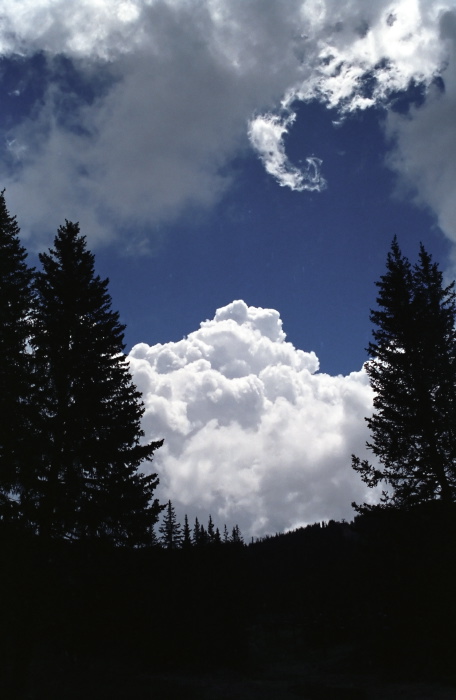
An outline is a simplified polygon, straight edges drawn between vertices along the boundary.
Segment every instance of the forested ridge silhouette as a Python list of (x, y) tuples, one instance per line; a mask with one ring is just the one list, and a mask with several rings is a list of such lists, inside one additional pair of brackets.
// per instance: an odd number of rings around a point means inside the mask
[(46, 540), (2, 527), (0, 533), (2, 560), (1, 595), (2, 619), (1, 652), (3, 697), (55, 698), (60, 697), (128, 698), (133, 683), (138, 683), (135, 698), (154, 698), (154, 676), (178, 677), (194, 674), (230, 673), (247, 679), (277, 664), (304, 664), (311, 679), (324, 661), (328, 678), (335, 672), (348, 679), (370, 674), (378, 678), (453, 682), (455, 650), (454, 555), (456, 540), (456, 512), (433, 506), (402, 513), (392, 512), (358, 515), (353, 523), (329, 521), (248, 544), (215, 545), (169, 550), (159, 546), (138, 549), (116, 548), (99, 543), (72, 543)]

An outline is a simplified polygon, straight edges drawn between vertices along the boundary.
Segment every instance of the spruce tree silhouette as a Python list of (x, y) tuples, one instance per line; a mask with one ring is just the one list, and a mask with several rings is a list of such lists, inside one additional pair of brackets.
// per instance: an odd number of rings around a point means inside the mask
[(184, 522), (183, 532), (182, 539), (182, 549), (189, 549), (193, 546), (192, 539), (192, 534), (190, 526), (189, 528), (188, 517), (185, 513)]
[(160, 538), (160, 542), (162, 546), (169, 550), (177, 549), (181, 547), (183, 538), (180, 525), (177, 520), (174, 508), (170, 499), (166, 507), (162, 523), (159, 528)]
[(137, 468), (145, 460), (150, 460), (163, 441), (141, 444), (142, 432), (140, 422), (144, 410), (140, 394), (132, 382), (127, 360), (124, 354), (123, 331), (117, 312), (112, 311), (107, 281), (94, 274), (94, 255), (86, 249), (86, 238), (80, 234), (78, 224), (68, 222), (58, 230), (53, 249), (39, 256), (43, 269), (36, 274), (36, 306), (33, 317), (33, 333), (31, 341), (40, 382), (38, 389), (41, 415), (39, 454), (40, 458), (39, 500), (36, 514), (38, 531), (45, 536), (70, 539), (103, 539), (115, 545), (141, 546), (153, 543), (153, 529), (161, 509), (153, 494), (158, 482), (156, 474), (143, 475)]
[(24, 509), (27, 499), (27, 483), (28, 473), (25, 468), (31, 469), (31, 460), (33, 440), (31, 433), (31, 423), (33, 408), (31, 356), (27, 349), (27, 343), (30, 333), (30, 312), (32, 300), (31, 286), (33, 273), (26, 263), (26, 252), (19, 239), (20, 230), (15, 217), (11, 217), (7, 209), (3, 190), (0, 194), (0, 417), (0, 519), (4, 522), (17, 521), (24, 518)]
[(232, 529), (230, 541), (235, 544), (239, 545), (243, 545), (244, 544), (244, 540), (242, 534), (238, 525), (236, 524)]
[(193, 546), (197, 546), (201, 544), (201, 526), (199, 522), (198, 517), (196, 517), (193, 529), (192, 540)]
[[(402, 253), (395, 237), (387, 259), (387, 271), (377, 284), (379, 291), (377, 301), (379, 309), (371, 312), (370, 319), (376, 326), (368, 351), (371, 359), (365, 365), (374, 393), (374, 415), (366, 420), (373, 439), (366, 445), (379, 460), (379, 467), (353, 456), (352, 466), (370, 488), (384, 482), (388, 488), (382, 494), (381, 506), (404, 508), (434, 500), (452, 503), (456, 497), (456, 309), (454, 283), (444, 287), (442, 273), (422, 245), (418, 262), (413, 268)], [(368, 506), (353, 504), (358, 511), (370, 510)]]
[(215, 527), (211, 515), (209, 515), (207, 531), (207, 535), (208, 541), (209, 544), (213, 544), (215, 540)]

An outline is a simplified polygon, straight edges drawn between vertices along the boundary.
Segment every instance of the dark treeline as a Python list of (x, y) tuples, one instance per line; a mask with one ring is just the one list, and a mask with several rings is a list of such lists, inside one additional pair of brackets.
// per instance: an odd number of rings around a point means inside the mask
[[(144, 405), (128, 371), (118, 314), (111, 309), (107, 280), (100, 280), (77, 224), (68, 222), (58, 230), (52, 249), (40, 256), (41, 270), (28, 269), (15, 217), (9, 215), (3, 194), (0, 199), (0, 615), (0, 697), (13, 700), (199, 698), (371, 698), (365, 677), (454, 681), (456, 607), (454, 603), (456, 530), (455, 426), (456, 422), (456, 311), (453, 285), (443, 287), (441, 273), (422, 246), (418, 263), (413, 268), (393, 240), (386, 271), (379, 283), (378, 309), (370, 314), (374, 329), (367, 370), (376, 395), (373, 416), (368, 418), (374, 464), (353, 457), (353, 467), (369, 486), (385, 486), (379, 505), (355, 505), (358, 513), (352, 523), (331, 521), (245, 543), (238, 525), (220, 529), (209, 514), (207, 522), (179, 523), (171, 500), (161, 505), (156, 497), (158, 477), (139, 470), (163, 443), (145, 443), (141, 427)], [(215, 688), (214, 672), (238, 679), (236, 687)]]
[[(260, 540), (245, 546), (207, 546), (176, 549), (109, 547), (101, 543), (46, 542), (28, 535), (0, 531), (3, 570), (0, 585), (3, 630), (0, 639), (2, 697), (33, 698), (151, 699), (155, 697), (219, 698), (198, 685), (216, 672), (238, 678), (247, 688), (260, 682), (272, 669), (302, 664), (300, 697), (331, 698), (332, 674), (344, 688), (363, 687), (363, 676), (392, 680), (453, 682), (455, 644), (454, 555), (456, 540), (456, 514), (438, 504), (404, 511), (383, 511), (358, 515), (353, 523), (328, 522)], [(279, 697), (293, 697), (291, 675)], [(245, 697), (263, 698), (266, 686), (259, 684), (256, 693)], [(339, 697), (367, 698), (371, 695), (343, 694)], [(237, 693), (220, 697), (243, 697)]]
[(159, 533), (157, 544), (168, 550), (187, 549), (194, 547), (226, 545), (244, 545), (244, 540), (238, 524), (229, 531), (225, 523), (222, 534), (217, 526), (215, 526), (211, 515), (209, 515), (207, 529), (200, 522), (196, 516), (193, 528), (189, 526), (187, 514), (184, 517), (184, 525), (182, 526), (178, 521), (171, 501), (170, 499), (165, 507), (162, 522), (158, 529)]

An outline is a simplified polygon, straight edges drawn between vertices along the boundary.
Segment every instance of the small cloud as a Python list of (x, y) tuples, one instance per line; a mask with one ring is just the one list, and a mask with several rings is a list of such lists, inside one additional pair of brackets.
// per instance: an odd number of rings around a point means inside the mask
[(294, 191), (320, 191), (325, 188), (326, 182), (322, 176), (320, 170), (322, 161), (314, 156), (305, 158), (306, 166), (299, 168), (293, 165), (289, 160), (285, 152), (284, 137), (295, 120), (296, 115), (292, 113), (284, 118), (271, 114), (259, 116), (251, 120), (249, 124), (249, 137), (252, 145), (258, 153), (267, 172), (275, 178), (279, 185), (288, 187)]

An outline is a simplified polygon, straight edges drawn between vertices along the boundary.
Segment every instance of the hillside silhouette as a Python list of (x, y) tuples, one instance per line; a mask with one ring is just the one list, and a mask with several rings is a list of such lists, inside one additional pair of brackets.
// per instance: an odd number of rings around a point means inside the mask
[(136, 697), (189, 697), (202, 680), (228, 676), (244, 687), (277, 666), (300, 668), (298, 697), (331, 697), (317, 694), (323, 668), (328, 688), (334, 676), (341, 687), (364, 689), (363, 679), (375, 677), (378, 682), (453, 682), (455, 645), (454, 556), (456, 541), (456, 513), (433, 505), (407, 513), (383, 512), (358, 516), (353, 523), (333, 522), (318, 524), (249, 544), (219, 545), (169, 551), (160, 547), (133, 549), (47, 541), (0, 529), (2, 572), (0, 595), (3, 633), (1, 637), (2, 698), (119, 698)]

